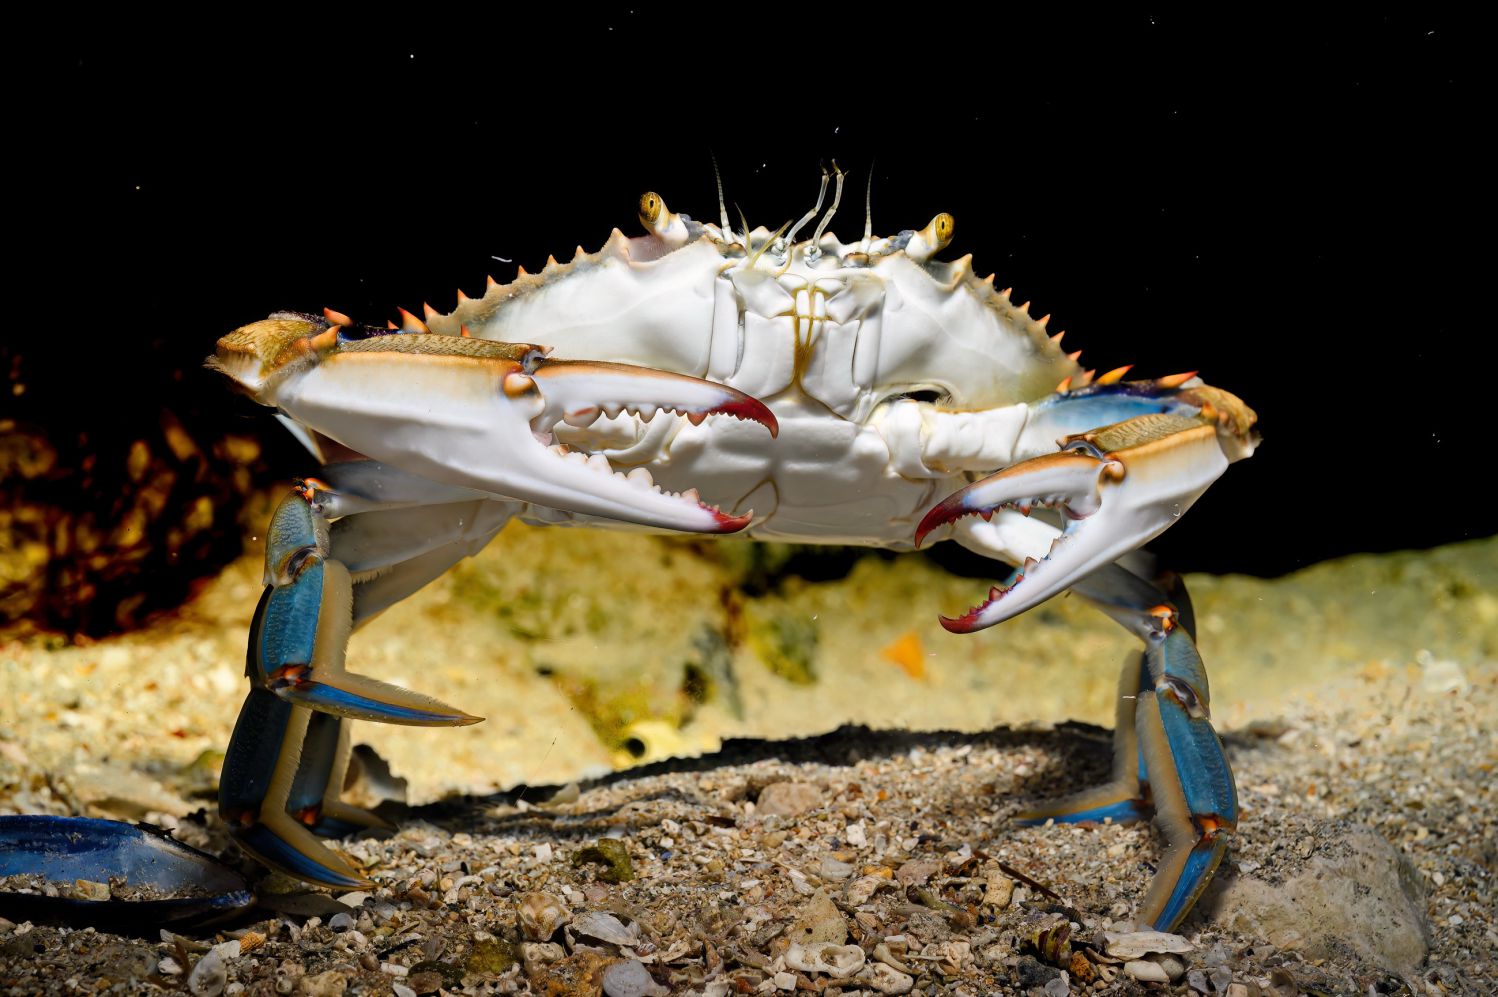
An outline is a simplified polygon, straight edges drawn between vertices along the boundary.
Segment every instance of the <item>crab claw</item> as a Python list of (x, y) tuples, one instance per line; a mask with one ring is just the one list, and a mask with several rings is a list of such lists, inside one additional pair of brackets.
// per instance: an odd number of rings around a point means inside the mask
[(914, 540), (918, 546), (932, 530), (968, 515), (990, 516), (1002, 509), (1015, 509), (1027, 515), (1036, 507), (1058, 510), (1064, 525), (1046, 552), (1034, 551), (1007, 586), (994, 586), (986, 600), (957, 618), (942, 617), (942, 626), (953, 632), (972, 632), (1004, 621), (1063, 591), (1098, 568), (1139, 547), (1170, 526), (1248, 445), (1235, 424), (1221, 419), (1215, 410), (1205, 409), (1191, 416), (1177, 413), (1144, 415), (1062, 441), (1064, 450), (1023, 461), (961, 489), (934, 507), (922, 520)]
[(718, 414), (759, 422), (773, 434), (778, 430), (773, 413), (759, 401), (725, 385), (677, 374), (619, 364), (545, 359), (544, 350), (533, 346), (419, 333), (354, 337), (313, 317), (280, 315), (223, 336), (210, 365), (234, 378), (261, 403), (273, 406), (298, 423), (357, 452), (437, 481), (552, 508), (674, 530), (726, 534), (746, 527), (752, 517), (728, 515), (687, 494), (667, 493), (638, 474), (631, 478), (613, 471), (605, 457), (571, 452), (554, 444), (552, 429), (562, 420), (582, 426), (599, 414), (626, 411), (647, 419), (663, 408), (697, 422)]

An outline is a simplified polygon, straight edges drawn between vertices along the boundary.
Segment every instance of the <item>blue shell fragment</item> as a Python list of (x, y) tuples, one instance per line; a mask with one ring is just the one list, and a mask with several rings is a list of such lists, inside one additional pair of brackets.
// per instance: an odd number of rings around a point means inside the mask
[(209, 855), (181, 843), (162, 833), (122, 822), (90, 818), (41, 815), (0, 815), (0, 876), (32, 874), (70, 885), (78, 879), (102, 882), (121, 876), (132, 886), (148, 886), (167, 894), (189, 894), (174, 899), (93, 901), (0, 891), (0, 915), (12, 920), (95, 927), (134, 933), (166, 927), (197, 927), (221, 922), (248, 909), (256, 901), (244, 878)]

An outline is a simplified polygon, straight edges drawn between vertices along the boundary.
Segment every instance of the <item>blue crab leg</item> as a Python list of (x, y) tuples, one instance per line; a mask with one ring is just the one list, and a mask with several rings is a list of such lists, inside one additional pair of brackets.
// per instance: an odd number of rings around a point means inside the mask
[(241, 710), (225, 758), (219, 789), (219, 811), (239, 844), (265, 864), (302, 879), (330, 887), (353, 888), (371, 883), (352, 869), (288, 811), (299, 771), (303, 743), (306, 739), (311, 711), (294, 706), (261, 688), (252, 688)]
[(1114, 756), (1112, 776), (1107, 783), (1057, 800), (1048, 805), (1021, 812), (1015, 821), (1023, 826), (1039, 825), (1051, 821), (1062, 823), (1102, 822), (1129, 823), (1148, 818), (1152, 812), (1145, 759), (1139, 748), (1136, 733), (1136, 705), (1145, 673), (1142, 654), (1130, 654), (1120, 675), (1115, 715)]
[(344, 657), (353, 622), (353, 583), (346, 566), (330, 557), (327, 527), (296, 492), (291, 494), (277, 508), (268, 534), (267, 577), (270, 585), (251, 635), (250, 670), (251, 683), (293, 703), (343, 717), (422, 726), (467, 725), (480, 720), (429, 697), (344, 670)]
[(299, 765), (287, 803), (287, 811), (322, 837), (340, 837), (365, 829), (393, 830), (393, 825), (371, 812), (344, 802), (338, 795), (347, 774), (351, 751), (348, 721), (331, 714), (312, 712), (309, 718)]

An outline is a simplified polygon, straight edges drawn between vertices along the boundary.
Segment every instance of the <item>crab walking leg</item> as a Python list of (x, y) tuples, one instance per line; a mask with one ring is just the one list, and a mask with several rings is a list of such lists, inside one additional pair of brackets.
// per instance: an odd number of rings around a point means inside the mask
[(313, 711), (310, 716), (301, 751), (301, 759), (287, 803), (287, 812), (322, 837), (340, 837), (368, 828), (393, 830), (394, 826), (373, 813), (342, 801), (339, 794), (346, 777), (352, 750), (348, 722), (334, 715)]
[[(1021, 813), (1017, 820), (1024, 825), (1042, 824), (1049, 820), (1061, 823), (1110, 820), (1121, 823), (1150, 817), (1152, 807), (1146, 761), (1136, 734), (1136, 707), (1141, 693), (1153, 690), (1147, 652), (1128, 655), (1121, 673), (1116, 698), (1113, 772), (1108, 783), (1056, 800), (1050, 805)], [(1144, 580), (1116, 563), (1100, 569), (1071, 588), (1149, 645), (1164, 615), (1170, 615), (1190, 634), (1194, 634), (1194, 615), (1185, 587), (1175, 575), (1162, 585)]]
[(350, 888), (369, 885), (369, 881), (354, 871), (288, 811), (299, 774), (312, 711), (295, 706), (262, 688), (251, 688), (239, 715), (225, 757), (219, 792), (219, 811), (239, 844), (264, 863), (296, 877), (330, 887)]
[(1107, 783), (1061, 798), (1049, 805), (1025, 811), (1017, 816), (1016, 822), (1023, 826), (1040, 825), (1052, 820), (1058, 823), (1104, 822), (1127, 823), (1149, 818), (1152, 808), (1147, 772), (1136, 734), (1136, 705), (1141, 689), (1141, 678), (1144, 674), (1142, 654), (1129, 654), (1119, 680), (1115, 716), (1113, 776)]
[(251, 682), (288, 701), (342, 717), (423, 726), (467, 725), (480, 720), (430, 697), (345, 671), (345, 653), (353, 622), (353, 583), (346, 565), (330, 557), (326, 526), (296, 492), (277, 507), (268, 536), (267, 573), (271, 585), (251, 637)]
[(1169, 844), (1140, 911), (1140, 919), (1161, 931), (1174, 930), (1198, 899), (1225, 853), (1229, 837), (1236, 831), (1238, 812), (1236, 789), (1231, 770), (1209, 716), (1205, 673), (1191, 635), (1171, 617), (1162, 621), (1162, 631), (1150, 638), (1146, 655), (1151, 689), (1140, 691), (1136, 715), (1136, 731), (1148, 774), (1159, 825)]

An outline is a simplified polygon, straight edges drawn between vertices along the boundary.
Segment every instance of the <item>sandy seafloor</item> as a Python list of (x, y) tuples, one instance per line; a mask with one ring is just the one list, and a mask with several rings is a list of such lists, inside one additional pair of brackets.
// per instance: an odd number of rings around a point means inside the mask
[[(560, 993), (779, 992), (1344, 994), (1498, 992), (1498, 789), (1498, 540), (1325, 563), (1280, 580), (1190, 576), (1216, 721), (1237, 774), (1243, 821), (1216, 883), (1180, 930), (1184, 952), (1110, 956), (1161, 850), (1147, 827), (1015, 828), (1018, 810), (1104, 778), (1117, 670), (1133, 640), (1078, 600), (1063, 598), (977, 636), (948, 636), (935, 618), (970, 606), (986, 583), (947, 575), (919, 558), (865, 559), (837, 581), (789, 580), (753, 600), (737, 595), (748, 548), (513, 526), (494, 547), (355, 635), (349, 668), (421, 690), (489, 719), (471, 728), (440, 730), (360, 725), (355, 732), (406, 781), (406, 806), (383, 804), (401, 832), (337, 845), (378, 884), (347, 917), (271, 915), (201, 939), (132, 938), (0, 920), (0, 992), (330, 993), (519, 992)], [(219, 758), (245, 690), (242, 648), (262, 569), (251, 552), (176, 613), (141, 632), (80, 646), (32, 636), (0, 643), (0, 812), (80, 813), (177, 825), (191, 841), (219, 841), (210, 812)], [(622, 842), (633, 877), (618, 883), (585, 850), (599, 838)], [(638, 773), (606, 776), (617, 767), (656, 760)]]

